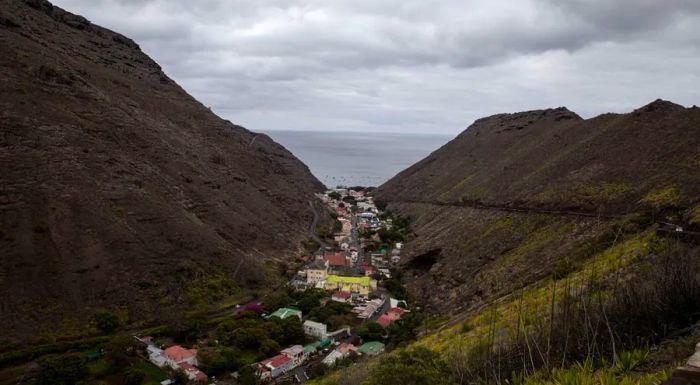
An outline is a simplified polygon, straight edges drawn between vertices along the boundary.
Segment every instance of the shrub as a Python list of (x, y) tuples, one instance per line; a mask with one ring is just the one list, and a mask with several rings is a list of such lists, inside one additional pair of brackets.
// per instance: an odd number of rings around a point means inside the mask
[(146, 374), (143, 370), (136, 368), (130, 368), (124, 371), (122, 382), (123, 385), (141, 385), (145, 378)]
[(94, 324), (101, 332), (106, 333), (111, 333), (115, 331), (119, 326), (119, 318), (113, 313), (105, 309), (101, 309), (96, 312), (94, 319)]
[(422, 385), (450, 385), (455, 383), (451, 380), (449, 368), (443, 359), (435, 352), (423, 347), (419, 347), (410, 350), (388, 355), (381, 359), (378, 365), (373, 367), (363, 385), (383, 385), (387, 384)]
[(87, 376), (88, 371), (85, 359), (80, 354), (68, 354), (70, 355), (50, 356), (39, 361), (39, 369), (36, 378), (36, 385), (72, 385), (83, 379)]

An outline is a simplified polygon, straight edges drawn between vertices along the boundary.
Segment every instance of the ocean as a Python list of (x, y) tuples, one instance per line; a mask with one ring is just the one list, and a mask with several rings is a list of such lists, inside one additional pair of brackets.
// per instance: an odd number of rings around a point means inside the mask
[(425, 134), (415, 134), (368, 132), (270, 131), (265, 131), (269, 136), (284, 146), (309, 167), (312, 173), (329, 188), (340, 185), (349, 186), (379, 186), (404, 169), (422, 159), (452, 139), (453, 135)]

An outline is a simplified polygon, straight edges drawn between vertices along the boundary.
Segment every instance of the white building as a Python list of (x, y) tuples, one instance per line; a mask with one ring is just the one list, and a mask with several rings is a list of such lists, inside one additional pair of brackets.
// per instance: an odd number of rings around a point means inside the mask
[(155, 365), (162, 368), (166, 366), (168, 362), (166, 358), (163, 353), (163, 350), (158, 348), (152, 344), (147, 347), (147, 352), (149, 357), (149, 361)]
[(327, 334), (327, 325), (314, 321), (308, 320), (303, 323), (304, 330), (307, 335), (321, 339), (325, 338)]
[(288, 357), (292, 362), (293, 367), (297, 367), (307, 360), (307, 354), (306, 354), (302, 345), (294, 345), (281, 351), (281, 355), (282, 354)]

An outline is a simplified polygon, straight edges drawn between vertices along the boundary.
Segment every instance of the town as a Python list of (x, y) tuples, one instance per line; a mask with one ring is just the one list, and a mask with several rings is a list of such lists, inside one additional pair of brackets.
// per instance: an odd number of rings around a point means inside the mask
[(149, 336), (134, 336), (144, 353), (143, 359), (171, 374), (159, 384), (166, 385), (180, 383), (245, 384), (267, 383), (272, 384), (304, 383), (310, 378), (370, 356), (380, 355), (390, 348), (415, 337), (416, 316), (393, 269), (400, 261), (403, 244), (410, 232), (407, 218), (393, 218), (381, 209), (363, 187), (333, 189), (317, 196), (328, 210), (333, 225), (316, 225), (313, 236), (305, 242), (307, 253), (299, 258), (299, 265), (287, 284), (258, 299), (234, 306), (232, 319), (222, 322), (210, 338), (189, 344), (176, 344), (170, 339), (160, 339)]

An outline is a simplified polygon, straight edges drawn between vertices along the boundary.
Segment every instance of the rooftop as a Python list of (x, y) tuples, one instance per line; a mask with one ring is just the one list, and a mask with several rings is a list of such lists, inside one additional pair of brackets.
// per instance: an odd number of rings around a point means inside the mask
[(179, 362), (195, 356), (196, 356), (196, 350), (192, 350), (184, 348), (178, 344), (173, 346), (169, 347), (164, 350), (164, 355), (168, 358), (176, 362)]
[(348, 264), (348, 262), (345, 256), (341, 253), (337, 252), (338, 253), (328, 253), (324, 255), (324, 260), (328, 262), (330, 265), (337, 266), (344, 266)]
[(376, 341), (370, 341), (360, 346), (358, 349), (359, 352), (364, 354), (375, 355), (380, 353), (384, 348), (384, 344), (380, 342)]
[(329, 275), (326, 280), (329, 283), (338, 283), (353, 284), (357, 284), (365, 286), (370, 286), (370, 277), (366, 276), (358, 277), (343, 276), (333, 275)]
[(300, 317), (302, 316), (302, 312), (300, 310), (288, 308), (280, 308), (270, 315), (270, 317), (277, 317), (283, 319), (284, 319), (291, 316), (296, 316)]
[(268, 367), (272, 369), (279, 367), (285, 364), (290, 361), (289, 357), (283, 354), (279, 354), (279, 355), (273, 357), (262, 361), (261, 364)]
[(352, 295), (352, 293), (347, 291), (335, 291), (332, 296), (338, 298), (346, 299), (351, 297)]

